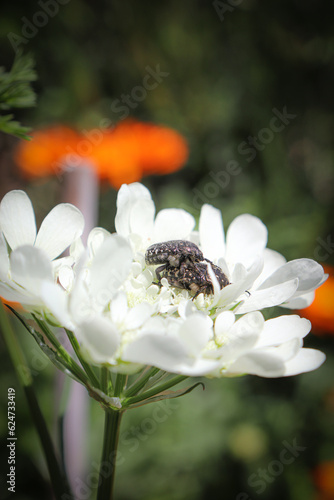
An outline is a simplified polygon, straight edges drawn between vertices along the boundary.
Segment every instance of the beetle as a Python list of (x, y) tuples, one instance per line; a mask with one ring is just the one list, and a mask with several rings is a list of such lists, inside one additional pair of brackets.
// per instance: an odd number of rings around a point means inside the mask
[(206, 262), (210, 264), (221, 288), (229, 284), (228, 279), (221, 269), (206, 258), (196, 244), (185, 240), (172, 240), (151, 245), (147, 250), (145, 254), (145, 260), (148, 265), (154, 265), (161, 264), (156, 270), (156, 276), (160, 283), (162, 278), (166, 278), (170, 285), (195, 292), (193, 299), (201, 293), (208, 294), (213, 293), (213, 286)]
[(194, 262), (205, 260), (203, 254), (196, 244), (185, 240), (172, 240), (164, 242), (158, 243), (152, 245), (146, 250), (145, 257), (146, 263), (150, 265), (161, 264), (170, 265), (174, 267), (178, 267), (182, 261), (188, 259)]
[[(159, 273), (159, 282), (162, 278), (166, 278), (169, 284), (175, 287), (195, 292), (193, 300), (201, 293), (208, 295), (214, 292), (213, 284), (209, 272), (207, 262), (195, 262), (187, 261), (181, 263), (180, 267), (168, 267)], [(217, 266), (207, 260), (208, 263), (210, 264), (219, 284), (221, 289), (230, 284), (228, 279), (219, 266)]]

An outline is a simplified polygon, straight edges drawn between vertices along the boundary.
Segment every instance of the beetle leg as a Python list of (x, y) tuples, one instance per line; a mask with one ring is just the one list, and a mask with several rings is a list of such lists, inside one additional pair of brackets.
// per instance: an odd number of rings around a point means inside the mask
[(159, 280), (159, 284), (160, 283), (163, 276), (161, 276), (161, 274), (168, 266), (168, 264), (164, 264), (160, 266), (155, 270), (157, 279)]

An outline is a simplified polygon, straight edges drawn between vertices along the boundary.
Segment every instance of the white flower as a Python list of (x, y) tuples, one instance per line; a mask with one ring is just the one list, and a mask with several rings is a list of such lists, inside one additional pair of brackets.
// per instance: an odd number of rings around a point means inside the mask
[[(91, 230), (85, 249), (79, 237), (83, 226), (81, 213), (70, 205), (58, 205), (45, 219), (37, 235), (31, 204), (26, 195), (17, 191), (6, 195), (0, 206), (1, 237), (0, 242), (0, 293), (9, 300), (18, 300), (28, 308), (40, 312), (48, 323), (70, 329), (79, 341), (82, 354), (90, 364), (109, 367), (112, 371), (131, 374), (148, 365), (168, 372), (191, 376), (235, 376), (247, 373), (267, 377), (286, 376), (313, 370), (324, 361), (324, 355), (318, 351), (303, 348), (303, 339), (310, 329), (310, 322), (295, 316), (284, 316), (266, 321), (258, 310), (269, 306), (302, 303), (303, 298), (325, 279), (321, 266), (307, 258), (286, 263), (282, 255), (266, 248), (268, 230), (259, 219), (250, 215), (239, 216), (231, 224), (225, 237), (220, 211), (205, 204), (200, 215), (199, 231), (194, 231), (195, 219), (184, 210), (170, 209), (161, 211), (157, 215), (149, 191), (140, 183), (121, 187), (117, 201), (116, 234), (111, 234), (101, 228)], [(149, 245), (173, 239), (191, 240), (199, 245), (205, 257), (220, 267), (231, 282), (221, 290), (210, 265), (208, 270), (215, 292), (210, 295), (200, 294), (194, 301), (188, 290), (172, 287), (165, 278), (157, 286), (154, 266), (146, 266), (145, 251)], [(70, 258), (52, 261), (70, 243)], [(14, 209), (17, 205), (20, 218), (16, 221)], [(23, 213), (26, 221), (23, 225), (20, 217)]]
[(55, 271), (59, 261), (54, 261), (68, 246), (82, 234), (84, 223), (83, 215), (75, 206), (68, 204), (57, 205), (44, 219), (37, 234), (35, 216), (31, 202), (25, 192), (16, 190), (6, 194), (0, 204), (0, 293), (6, 300), (17, 301), (28, 306), (42, 306), (43, 302), (40, 297), (41, 285), (45, 282), (53, 284), (55, 279)]
[[(203, 205), (201, 212), (199, 226), (199, 243), (205, 256), (221, 267), (230, 279), (231, 284), (216, 294), (215, 305), (227, 307), (228, 302), (237, 304), (241, 297), (243, 302), (234, 310), (240, 314), (269, 307), (280, 305), (290, 308), (306, 307), (313, 299), (313, 291), (323, 283), (327, 277), (324, 273), (322, 266), (311, 259), (297, 259), (287, 263), (284, 257), (277, 252), (266, 248), (267, 240), (267, 229), (260, 219), (248, 214), (238, 216), (230, 225), (225, 238), (223, 223), (220, 211), (209, 205)], [(240, 296), (245, 289), (249, 292), (246, 296)]]
[[(154, 219), (155, 209), (149, 191), (139, 183), (123, 185), (119, 192), (117, 202), (117, 212), (115, 222), (117, 232), (129, 240), (135, 253), (134, 258), (138, 264), (137, 281), (146, 281), (147, 287), (156, 280), (155, 271), (152, 266), (146, 266), (144, 256), (147, 247), (153, 243), (177, 239), (189, 240), (198, 244), (205, 257), (220, 267), (231, 283), (221, 290), (213, 274), (211, 279), (214, 286), (214, 294), (210, 296), (201, 295), (194, 301), (198, 309), (217, 314), (221, 311), (232, 309), (241, 314), (269, 307), (280, 305), (291, 308), (304, 307), (312, 301), (314, 289), (321, 285), (326, 278), (322, 266), (310, 259), (299, 259), (286, 263), (284, 257), (277, 252), (266, 248), (268, 234), (267, 229), (260, 219), (248, 214), (241, 215), (232, 222), (225, 237), (223, 223), (220, 211), (209, 205), (204, 205), (201, 211), (198, 231), (194, 231), (195, 222), (193, 217), (184, 210), (172, 209), (161, 210)], [(173, 288), (170, 294), (169, 306), (164, 305), (160, 312), (170, 312), (192, 297), (187, 291)], [(168, 290), (168, 283), (164, 282)]]
[(234, 315), (230, 310), (220, 314), (215, 320), (215, 340), (208, 345), (204, 356), (212, 358), (219, 361), (220, 367), (211, 373), (212, 376), (233, 376), (241, 374), (251, 374), (266, 377), (277, 377), (288, 376), (310, 371), (319, 367), (325, 361), (325, 356), (322, 352), (312, 349), (303, 348), (303, 339), (310, 331), (311, 323), (307, 320), (295, 315), (280, 317), (265, 321), (261, 313), (257, 312), (248, 313), (236, 321)]

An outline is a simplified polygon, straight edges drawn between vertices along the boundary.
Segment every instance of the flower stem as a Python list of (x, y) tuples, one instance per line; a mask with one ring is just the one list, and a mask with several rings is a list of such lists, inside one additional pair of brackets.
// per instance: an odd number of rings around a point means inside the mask
[[(112, 500), (113, 496), (113, 490), (117, 460), (117, 452), (119, 433), (122, 415), (123, 415), (124, 411), (117, 411), (109, 409), (105, 411), (105, 421), (102, 456), (100, 466), (100, 481), (97, 496), (97, 500)], [(116, 379), (115, 386), (114, 396), (119, 397), (123, 390), (126, 377), (123, 375), (118, 374)]]
[(86, 373), (94, 387), (100, 388), (100, 383), (90, 365), (85, 361), (81, 355), (80, 348), (79, 344), (74, 335), (71, 331), (65, 329), (67, 335), (70, 341), (74, 351)]
[(155, 375), (161, 370), (152, 366), (151, 368), (147, 369), (137, 381), (126, 390), (124, 394), (126, 397), (130, 397), (135, 395), (145, 386), (149, 379), (153, 377)]
[(170, 379), (165, 382), (153, 387), (153, 388), (141, 393), (138, 395), (127, 398), (123, 401), (123, 405), (128, 405), (136, 403), (145, 400), (171, 388), (184, 380), (188, 378), (188, 376), (178, 375)]
[(56, 455), (52, 440), (35, 394), (32, 383), (32, 376), (20, 345), (0, 299), (0, 326), (13, 364), (20, 383), (24, 391), (31, 416), (40, 440), (45, 457), (56, 500), (61, 500), (65, 498), (69, 499), (73, 498), (69, 488), (66, 476), (60, 465)]

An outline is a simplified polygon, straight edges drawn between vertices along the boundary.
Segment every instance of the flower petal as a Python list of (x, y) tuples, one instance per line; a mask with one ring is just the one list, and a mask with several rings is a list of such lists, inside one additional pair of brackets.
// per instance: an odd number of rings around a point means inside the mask
[(265, 322), (263, 331), (256, 344), (256, 348), (259, 348), (279, 345), (292, 339), (297, 338), (304, 338), (309, 332), (311, 328), (311, 323), (307, 320), (296, 315), (286, 315), (271, 319)]
[(63, 327), (73, 330), (74, 326), (68, 311), (68, 296), (66, 292), (59, 286), (53, 283), (47, 282), (46, 281), (42, 283), (41, 288), (40, 295), (44, 303), (52, 314), (60, 324)]
[(283, 255), (271, 249), (265, 248), (262, 256), (264, 265), (261, 273), (259, 277), (255, 281), (253, 285), (255, 289), (259, 287), (264, 281), (266, 279), (271, 275), (279, 268), (285, 264), (286, 260)]
[(179, 239), (189, 239), (190, 234), (195, 225), (195, 221), (194, 217), (183, 209), (163, 209), (157, 215), (155, 221), (153, 235), (153, 241), (158, 242)]
[(7, 249), (7, 245), (5, 241), (4, 237), (2, 233), (0, 233), (0, 280), (5, 281), (8, 279), (9, 262), (9, 258)]
[(122, 237), (116, 234), (114, 234), (107, 238), (97, 252), (91, 264), (90, 273), (90, 288), (92, 297), (94, 297), (97, 305), (102, 308), (107, 304), (123, 283), (125, 279), (128, 275), (131, 267), (132, 259), (132, 252), (129, 243)]
[(225, 344), (218, 350), (224, 363), (229, 362), (236, 359), (248, 351), (253, 348), (264, 326), (264, 319), (261, 313), (259, 311), (247, 314), (236, 321), (225, 335)]
[(36, 224), (34, 212), (30, 199), (25, 192), (18, 190), (14, 190), (5, 195), (0, 204), (0, 227), (8, 243), (12, 250), (23, 245), (33, 245), (36, 237)]
[(250, 374), (268, 378), (274, 378), (283, 376), (285, 373), (285, 365), (280, 356), (275, 355), (272, 349), (270, 350), (264, 350), (252, 351), (236, 360), (228, 369), (225, 373), (238, 375), (239, 374)]
[(188, 353), (192, 356), (199, 356), (200, 353), (212, 336), (212, 324), (208, 317), (198, 313), (190, 316), (184, 321), (179, 330), (179, 335), (187, 349)]
[(248, 312), (278, 305), (280, 305), (288, 299), (294, 294), (297, 289), (298, 285), (298, 279), (295, 279), (279, 284), (262, 290), (256, 290), (251, 292), (251, 295), (234, 311), (238, 314), (243, 314)]
[(154, 333), (147, 333), (126, 346), (123, 353), (122, 360), (156, 366), (167, 371), (173, 371), (173, 367), (183, 362), (187, 355), (185, 347), (176, 338), (169, 335), (158, 335)]
[(50, 258), (52, 260), (57, 257), (73, 242), (82, 234), (84, 227), (84, 219), (82, 213), (73, 205), (65, 203), (55, 206), (44, 219), (38, 232), (35, 245), (45, 251)]
[(128, 314), (124, 322), (124, 328), (128, 330), (133, 330), (141, 327), (150, 317), (153, 311), (152, 306), (147, 303), (142, 303), (137, 305), (130, 309)]
[(199, 222), (199, 228), (201, 248), (205, 257), (212, 261), (217, 262), (219, 258), (223, 257), (225, 254), (225, 239), (223, 222), (220, 210), (217, 209), (210, 205), (206, 204), (202, 206)]
[[(115, 226), (117, 233), (125, 237), (129, 236), (132, 231), (132, 224), (134, 225), (138, 224), (142, 227), (144, 225), (137, 221), (139, 220), (150, 221), (150, 225), (153, 226), (153, 223), (155, 208), (149, 191), (146, 187), (139, 183), (133, 183), (129, 185), (123, 184), (118, 192), (117, 199), (117, 210), (115, 220)], [(136, 216), (132, 216), (133, 209), (135, 205), (140, 214)], [(131, 217), (135, 217), (133, 218), (131, 224)], [(140, 203), (136, 204), (138, 200)]]
[(311, 371), (316, 369), (321, 366), (324, 362), (326, 358), (325, 354), (320, 351), (313, 349), (306, 348), (302, 348), (294, 358), (286, 362), (284, 376), (291, 376)]
[(292, 279), (298, 278), (299, 282), (298, 287), (298, 291), (294, 296), (302, 295), (316, 288), (321, 282), (324, 276), (324, 271), (321, 265), (311, 259), (296, 259), (285, 264), (279, 268), (259, 286), (259, 290), (274, 286)]
[(254, 260), (256, 256), (261, 255), (265, 248), (267, 243), (267, 228), (259, 218), (248, 214), (244, 214), (235, 218), (228, 229), (226, 237), (226, 258), (227, 262), (241, 262), (246, 268), (250, 266)]
[(114, 365), (115, 361), (114, 356), (120, 344), (120, 334), (114, 324), (105, 318), (101, 317), (96, 317), (94, 321), (81, 323), (74, 333), (80, 342), (83, 355), (89, 360), (97, 364), (105, 364), (103, 363)]
[(87, 239), (87, 246), (89, 250), (89, 254), (92, 258), (96, 253), (103, 243), (103, 242), (112, 234), (103, 228), (99, 227), (94, 227), (90, 232)]
[(281, 305), (284, 307), (290, 309), (302, 309), (307, 307), (312, 304), (313, 301), (315, 297), (315, 293), (316, 292), (312, 291), (297, 297), (298, 298), (293, 298)]
[(46, 281), (53, 282), (53, 274), (51, 261), (47, 257), (43, 251), (33, 246), (22, 246), (12, 252), (10, 256), (12, 280), (24, 288), (29, 291), (34, 295), (38, 295), (42, 282)]

